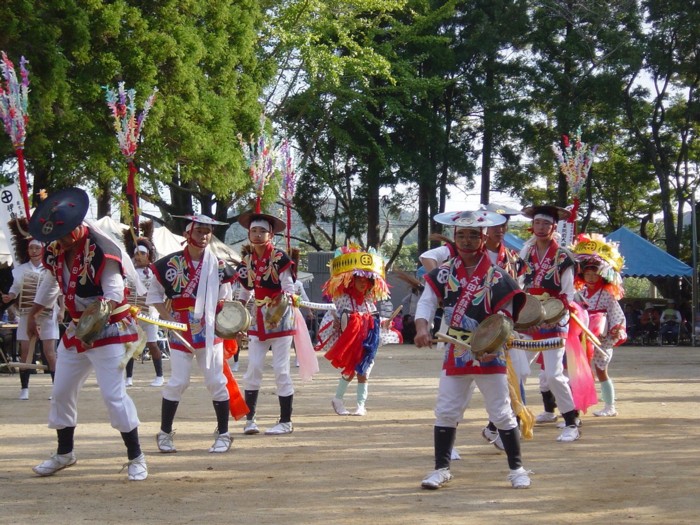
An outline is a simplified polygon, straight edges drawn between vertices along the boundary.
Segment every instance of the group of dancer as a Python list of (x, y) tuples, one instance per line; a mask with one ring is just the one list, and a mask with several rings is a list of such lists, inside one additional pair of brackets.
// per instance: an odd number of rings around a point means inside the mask
[[(592, 361), (600, 383), (605, 406), (596, 416), (616, 416), (613, 383), (607, 372), (614, 346), (625, 342), (625, 319), (618, 302), (622, 294), (620, 271), (623, 262), (615, 246), (600, 236), (581, 236), (572, 249), (560, 245), (556, 233), (558, 221), (569, 218), (569, 210), (549, 205), (528, 207), (520, 211), (492, 204), (480, 210), (438, 214), (435, 221), (453, 228), (453, 239), (445, 239), (445, 245), (422, 254), (421, 263), (429, 270), (425, 277), (426, 287), (417, 305), (415, 342), (418, 347), (432, 347), (434, 330), (432, 324), (437, 308), (443, 308), (440, 332), (448, 336), (466, 332), (474, 337), (480, 324), (493, 315), (506, 316), (521, 332), (519, 338), (551, 343), (538, 355), (541, 365), (540, 388), (545, 410), (533, 420), (538, 424), (553, 423), (559, 419), (554, 410), (558, 407), (564, 420), (558, 442), (573, 442), (580, 438), (580, 412), (593, 404), (579, 390), (581, 382), (572, 387), (565, 365), (565, 348), (571, 322), (587, 325), (576, 327), (601, 340), (585, 358)], [(456, 431), (476, 385), (483, 395), (489, 420), (481, 435), (507, 454), (508, 478), (514, 488), (529, 488), (531, 471), (523, 468), (520, 445), (521, 430), (530, 425), (528, 408), (522, 406), (519, 391), (527, 378), (534, 353), (501, 345), (487, 353), (477, 354), (468, 346), (448, 338), (439, 385), (434, 432), (435, 468), (422, 481), (422, 488), (437, 490), (452, 479), (450, 464), (453, 457)], [(533, 236), (517, 255), (503, 244), (509, 218), (519, 213), (531, 219)], [(560, 308), (556, 316), (542, 316), (533, 324), (523, 325), (529, 296), (545, 301), (555, 298)], [(507, 374), (510, 366), (519, 384), (509, 386)]]
[[(58, 345), (55, 380), (49, 415), (49, 427), (56, 430), (58, 443), (55, 454), (32, 469), (40, 476), (48, 476), (77, 462), (74, 449), (78, 393), (93, 368), (113, 427), (120, 431), (127, 449), (128, 480), (144, 480), (149, 475), (138, 432), (139, 422), (135, 405), (128, 394), (123, 369), (130, 358), (154, 340), (139, 325), (155, 316), (141, 314), (128, 303), (127, 282), (136, 298), (144, 296), (147, 313), (158, 312), (158, 324), (169, 323), (186, 328), (178, 337), (171, 337), (170, 376), (162, 391), (161, 425), (155, 441), (161, 453), (176, 453), (173, 425), (179, 404), (190, 382), (192, 367), (195, 358), (212, 399), (217, 427), (210, 453), (224, 453), (230, 449), (233, 439), (229, 431), (229, 414), (246, 418), (244, 434), (260, 433), (255, 417), (266, 352), (271, 350), (280, 411), (279, 420), (264, 434), (277, 435), (293, 433), (292, 414), (294, 389), (289, 364), (292, 341), (304, 319), (295, 314), (295, 265), (286, 253), (274, 247), (271, 239), (285, 227), (281, 220), (257, 210), (240, 215), (239, 224), (248, 230), (249, 245), (237, 269), (217, 258), (209, 248), (214, 225), (224, 224), (202, 215), (186, 215), (185, 248), (154, 261), (150, 243), (138, 238), (134, 246), (136, 266), (126, 251), (85, 218), (90, 200), (82, 189), (70, 189), (57, 192), (39, 204), (27, 225), (35, 244), (43, 245), (43, 264), (48, 272), (36, 292), (31, 309), (26, 313), (28, 338), (32, 338), (45, 331), (37, 324), (61, 295), (71, 319)], [(248, 366), (244, 377), (245, 389), (242, 397), (224, 359), (223, 340), (215, 333), (216, 317), (224, 299), (231, 299), (231, 282), (239, 283), (238, 300), (254, 302), (252, 320), (248, 329)], [(364, 296), (365, 288), (356, 288), (344, 263), (336, 273), (351, 278), (328, 287), (333, 297), (347, 293), (363, 302), (388, 295), (380, 257), (352, 250), (367, 269), (357, 269), (366, 276), (377, 276), (377, 293)], [(339, 357), (343, 370), (349, 374), (368, 346), (358, 345), (356, 354), (346, 353)], [(363, 359), (362, 370), (363, 397), (358, 397), (358, 413), (362, 412), (372, 358)], [(156, 360), (156, 381), (162, 382), (162, 364)], [(362, 326), (371, 327), (373, 320), (363, 319)], [(345, 374), (342, 382), (349, 382), (353, 376)], [(333, 330), (340, 330), (338, 323), (331, 323)], [(305, 350), (314, 353), (310, 343)], [(364, 290), (358, 297), (354, 290)]]
[[(185, 248), (154, 261), (150, 244), (139, 240), (134, 244), (135, 261), (86, 218), (89, 198), (83, 190), (70, 189), (57, 192), (40, 203), (27, 225), (34, 244), (43, 250), (43, 265), (47, 270), (25, 319), (28, 339), (45, 333), (39, 326), (44, 311), (52, 309), (61, 295), (71, 319), (58, 346), (49, 424), (57, 433), (58, 446), (55, 454), (32, 469), (40, 476), (48, 476), (77, 462), (73, 449), (79, 391), (93, 369), (113, 427), (120, 431), (127, 450), (127, 479), (144, 480), (149, 475), (138, 432), (139, 420), (124, 380), (125, 357), (136, 355), (151, 339), (138, 324), (149, 321), (132, 309), (125, 291), (127, 283), (159, 315), (161, 323), (174, 323), (186, 329), (170, 339), (170, 377), (162, 391), (161, 425), (155, 440), (160, 453), (176, 453), (173, 425), (179, 404), (187, 390), (195, 358), (211, 397), (216, 421), (216, 435), (210, 453), (225, 453), (233, 446), (228, 417), (245, 418), (244, 434), (260, 434), (256, 419), (258, 394), (262, 384), (265, 355), (270, 350), (279, 404), (279, 419), (264, 434), (281, 435), (292, 433), (294, 386), (289, 369), (293, 341), (300, 360), (307, 350), (297, 337), (303, 323), (295, 290), (296, 270), (288, 254), (272, 245), (273, 236), (284, 229), (284, 222), (257, 209), (240, 215), (238, 223), (248, 231), (249, 245), (236, 269), (215, 256), (208, 247), (216, 221), (203, 215), (186, 215)], [(502, 245), (509, 216), (518, 212), (484, 210), (439, 214), (434, 220), (454, 228), (454, 234), (439, 254), (425, 252), (425, 287), (415, 311), (417, 347), (433, 346), (435, 309), (443, 308), (441, 331), (475, 332), (479, 325), (495, 314), (517, 321), (528, 294), (556, 296), (567, 306), (578, 298), (592, 314), (608, 311), (608, 327), (594, 360), (606, 405), (600, 416), (615, 416), (614, 389), (607, 372), (613, 346), (624, 340), (624, 321), (614, 310), (621, 287), (612, 277), (616, 270), (591, 249), (577, 257), (554, 239), (555, 224), (567, 211), (553, 206), (536, 206), (521, 212), (533, 220), (533, 239), (518, 257)], [(330, 406), (339, 415), (366, 415), (369, 377), (380, 344), (401, 341), (387, 319), (380, 319), (374, 303), (389, 298), (383, 259), (373, 250), (351, 244), (336, 251), (323, 291), (332, 301), (320, 326), (316, 347), (341, 374)], [(528, 488), (531, 479), (521, 460), (519, 419), (513, 409), (507, 377), (508, 366), (519, 360), (520, 379), (523, 383), (531, 360), (504, 345), (475, 356), (467, 345), (447, 344), (435, 411), (435, 468), (422, 482), (423, 488), (436, 489), (448, 482), (457, 429), (476, 384), (484, 396), (489, 422), (482, 434), (506, 453), (512, 487)], [(242, 395), (228, 368), (222, 338), (215, 332), (217, 314), (225, 300), (231, 300), (231, 283), (238, 284), (237, 300), (254, 304), (248, 334), (248, 363)], [(537, 422), (555, 421), (554, 407), (559, 407), (565, 424), (558, 441), (579, 440), (578, 411), (563, 364), (564, 347), (544, 351), (540, 390), (546, 407)], [(568, 314), (562, 320), (529, 329), (531, 339), (566, 335)], [(356, 406), (352, 412), (345, 407), (345, 394), (352, 379), (357, 379)], [(157, 383), (162, 381), (162, 363), (154, 362)]]

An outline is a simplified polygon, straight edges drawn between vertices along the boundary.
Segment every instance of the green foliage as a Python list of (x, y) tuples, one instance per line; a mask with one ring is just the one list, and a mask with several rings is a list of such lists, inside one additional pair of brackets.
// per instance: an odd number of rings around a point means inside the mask
[(645, 298), (649, 297), (651, 284), (649, 280), (644, 278), (627, 277), (623, 279), (623, 284), (625, 292), (625, 298), (629, 299), (640, 298)]
[[(408, 272), (413, 272), (417, 269), (419, 253), (418, 249), (418, 245), (414, 243), (415, 244), (403, 245), (398, 254), (394, 259), (391, 269), (395, 271), (398, 270), (402, 270)], [(383, 257), (387, 260), (393, 256), (398, 244), (394, 241), (388, 241), (382, 244), (380, 251)]]
[(142, 177), (142, 197), (161, 205), (165, 215), (173, 211), (160, 196), (164, 184), (169, 187), (173, 204), (192, 210), (192, 198), (199, 199), (200, 208), (213, 205), (212, 194), (222, 200), (223, 217), (232, 200), (243, 195), (249, 185), (236, 133), (255, 133), (261, 109), (258, 99), (267, 76), (257, 69), (257, 36), (263, 18), (255, 0), (231, 2), (223, 0), (155, 0), (147, 3), (123, 0), (108, 3), (63, 1), (37, 4), (27, 13), (26, 2), (12, 0), (0, 6), (0, 17), (19, 22), (0, 38), (1, 48), (18, 49), (29, 58), (32, 89), (30, 96), (30, 126), (26, 154), (29, 168), (40, 187), (54, 188), (69, 185), (95, 186), (119, 194), (127, 175), (126, 163), (119, 153), (102, 87), (122, 81), (137, 91), (138, 106), (156, 84), (161, 92), (144, 127), (143, 140), (136, 157)]

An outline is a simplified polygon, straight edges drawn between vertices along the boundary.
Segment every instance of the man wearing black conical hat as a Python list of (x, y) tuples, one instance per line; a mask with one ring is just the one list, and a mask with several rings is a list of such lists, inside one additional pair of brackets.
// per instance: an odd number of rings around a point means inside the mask
[[(58, 293), (63, 293), (66, 309), (73, 319), (67, 328), (58, 347), (55, 380), (49, 416), (49, 427), (57, 430), (58, 450), (53, 456), (32, 469), (40, 476), (49, 476), (76, 463), (74, 451), (74, 433), (78, 418), (77, 407), (79, 391), (93, 369), (113, 427), (120, 431), (127, 450), (128, 480), (145, 480), (148, 474), (145, 457), (141, 450), (138, 433), (139, 421), (134, 403), (126, 392), (121, 365), (127, 346), (137, 344), (140, 339), (135, 320), (131, 316), (124, 292), (126, 275), (136, 275), (130, 259), (116, 244), (96, 227), (83, 222), (89, 207), (89, 198), (84, 190), (73, 188), (53, 193), (38, 205), (29, 222), (29, 230), (33, 237), (47, 244), (43, 262), (52, 274), (42, 282), (29, 315), (27, 331), (30, 337), (37, 334), (36, 316), (55, 300)], [(93, 336), (89, 345), (78, 338), (87, 324)], [(99, 315), (87, 314), (93, 306), (98, 306)]]
[(262, 381), (266, 352), (271, 350), (280, 411), (280, 417), (276, 425), (266, 430), (267, 435), (281, 435), (293, 432), (292, 414), (294, 387), (290, 372), (290, 359), (291, 347), (296, 328), (293, 308), (288, 299), (294, 292), (293, 262), (285, 252), (275, 247), (272, 242), (274, 235), (284, 230), (285, 223), (273, 216), (263, 213), (257, 209), (242, 214), (238, 220), (239, 224), (248, 231), (248, 238), (251, 244), (245, 251), (241, 262), (237, 269), (239, 280), (244, 289), (242, 300), (248, 300), (251, 296), (256, 304), (249, 329), (248, 364), (245, 376), (245, 399), (250, 409), (244, 430), (244, 434), (253, 435), (260, 432), (255, 419), (258, 396)]

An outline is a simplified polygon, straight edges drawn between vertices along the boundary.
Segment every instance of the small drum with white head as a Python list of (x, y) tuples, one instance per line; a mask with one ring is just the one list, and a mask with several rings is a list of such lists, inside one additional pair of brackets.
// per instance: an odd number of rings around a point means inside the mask
[(544, 318), (544, 311), (542, 302), (536, 297), (529, 294), (525, 294), (526, 298), (525, 302), (519, 313), (516, 322), (513, 324), (516, 330), (528, 329), (541, 323)]
[(567, 309), (562, 301), (556, 298), (548, 298), (541, 304), (544, 312), (544, 317), (542, 322), (545, 324), (554, 324), (561, 320), (567, 314)]
[(100, 300), (91, 304), (82, 312), (81, 316), (76, 325), (75, 332), (75, 337), (87, 345), (92, 344), (106, 325), (111, 314), (111, 308), (107, 301)]
[(472, 335), (471, 342), (471, 352), (476, 358), (480, 358), (484, 354), (493, 352), (501, 348), (507, 343), (511, 336), (513, 329), (513, 323), (508, 317), (499, 314), (495, 314), (488, 317), (481, 323), (478, 326)]
[(219, 337), (226, 339), (234, 339), (238, 333), (246, 331), (250, 324), (250, 314), (243, 304), (237, 301), (226, 301), (216, 316), (215, 323), (215, 334)]

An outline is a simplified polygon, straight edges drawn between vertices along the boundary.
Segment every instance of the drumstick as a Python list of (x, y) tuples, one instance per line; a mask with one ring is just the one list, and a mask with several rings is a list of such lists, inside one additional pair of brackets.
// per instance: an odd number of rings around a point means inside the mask
[(8, 362), (6, 363), (0, 363), (0, 368), (4, 367), (11, 368), (23, 369), (32, 370), (48, 370), (48, 365), (43, 365), (20, 362)]
[(388, 324), (392, 324), (391, 323), (393, 320), (399, 313), (402, 309), (403, 305), (399, 305), (392, 313), (390, 317), (388, 319)]
[(186, 339), (180, 334), (176, 331), (171, 331), (170, 333), (176, 337), (188, 350), (194, 354), (196, 351)]
[(436, 340), (444, 342), (448, 342), (467, 349), (471, 350), (471, 346), (463, 341), (452, 337), (446, 334), (438, 332), (436, 335)]

